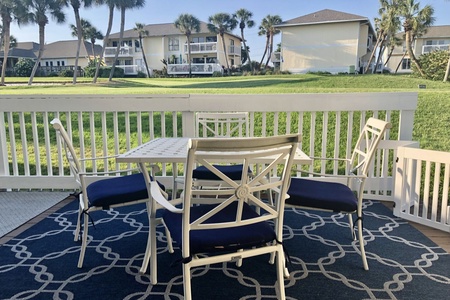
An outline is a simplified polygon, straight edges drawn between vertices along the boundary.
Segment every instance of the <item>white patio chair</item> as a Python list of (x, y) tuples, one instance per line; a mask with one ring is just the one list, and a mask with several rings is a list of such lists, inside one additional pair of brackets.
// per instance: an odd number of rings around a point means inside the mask
[[(358, 230), (358, 238), (364, 270), (368, 270), (368, 265), (365, 252), (363, 234), (363, 195), (365, 183), (374, 155), (379, 143), (384, 136), (385, 130), (391, 128), (391, 124), (387, 122), (373, 118), (369, 118), (360, 134), (351, 157), (343, 159), (337, 158), (314, 158), (320, 160), (326, 160), (334, 162), (340, 161), (345, 163), (345, 175), (339, 175), (321, 174), (297, 170), (302, 173), (307, 173), (310, 177), (292, 177), (288, 192), (289, 197), (286, 201), (287, 206), (328, 211), (334, 213), (340, 212), (349, 215), (349, 225), (353, 238), (356, 240), (353, 223), (353, 213), (357, 216), (356, 223)], [(346, 184), (336, 182), (313, 180), (318, 177), (335, 177), (346, 179)], [(356, 182), (358, 186), (355, 190), (353, 186)]]
[[(63, 148), (70, 167), (71, 172), (79, 186), (79, 208), (74, 240), (76, 241), (80, 239), (81, 223), (83, 219), (83, 231), (81, 239), (82, 243), (77, 267), (82, 268), (88, 241), (88, 224), (90, 213), (99, 210), (104, 210), (116, 207), (130, 205), (140, 203), (146, 203), (148, 212), (150, 202), (146, 182), (142, 173), (137, 169), (130, 169), (117, 171), (93, 172), (87, 172), (84, 168), (82, 162), (98, 160), (102, 162), (109, 159), (114, 159), (115, 156), (89, 158), (79, 159), (73, 146), (70, 138), (59, 119), (54, 119), (50, 121), (57, 133), (57, 137)], [(108, 175), (112, 177), (105, 179), (95, 180), (91, 177), (100, 175)], [(121, 176), (119, 174), (129, 173), (133, 171), (138, 172), (134, 174)], [(164, 186), (158, 183), (159, 188), (164, 189)], [(163, 190), (161, 192), (167, 196)]]
[[(186, 186), (181, 198), (181, 207), (173, 206), (161, 193), (156, 181), (147, 176), (150, 183), (152, 199), (166, 209), (163, 213), (163, 220), (170, 232), (172, 238), (181, 248), (182, 255), (184, 294), (185, 299), (191, 299), (191, 268), (198, 266), (238, 260), (259, 255), (276, 253), (277, 283), (279, 291), (278, 299), (285, 299), (283, 270), (284, 272), (284, 257), (282, 245), (284, 206), (295, 150), (300, 140), (300, 135), (287, 135), (267, 138), (233, 139), (224, 138), (192, 139), (189, 143), (185, 174)], [(197, 165), (202, 165), (228, 184), (221, 189), (192, 189), (193, 171)], [(232, 179), (215, 167), (217, 161), (239, 162), (244, 166), (239, 179)], [(248, 168), (253, 159), (271, 157), (272, 161), (259, 174), (252, 177), (248, 176)], [(257, 197), (260, 191), (273, 190), (278, 199), (272, 204)], [(277, 180), (267, 181), (265, 176), (276, 166), (280, 167), (281, 175)], [(200, 197), (206, 203), (209, 198), (213, 204), (201, 204), (190, 205)], [(156, 272), (156, 260), (150, 267), (151, 273)], [(150, 256), (156, 257), (156, 248), (153, 248)], [(220, 197), (221, 203), (216, 202), (216, 196)]]

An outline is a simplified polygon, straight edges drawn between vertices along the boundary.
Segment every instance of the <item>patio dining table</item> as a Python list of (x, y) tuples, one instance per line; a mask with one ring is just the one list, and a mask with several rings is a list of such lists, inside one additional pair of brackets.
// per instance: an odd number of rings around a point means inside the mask
[[(176, 170), (176, 163), (185, 163), (187, 156), (188, 142), (191, 138), (183, 137), (175, 137), (173, 138), (157, 138), (136, 147), (120, 155), (116, 159), (117, 162), (128, 163), (138, 163), (141, 167), (141, 169), (145, 169), (145, 164), (150, 163), (173, 163), (173, 170)], [(293, 161), (294, 164), (301, 165), (312, 164), (312, 159), (301, 150), (302, 149), (297, 148)], [(177, 172), (173, 172), (173, 186), (175, 191)], [(257, 164), (262, 164), (268, 162), (263, 159), (253, 161)], [(270, 161), (270, 157), (268, 157), (268, 161)]]

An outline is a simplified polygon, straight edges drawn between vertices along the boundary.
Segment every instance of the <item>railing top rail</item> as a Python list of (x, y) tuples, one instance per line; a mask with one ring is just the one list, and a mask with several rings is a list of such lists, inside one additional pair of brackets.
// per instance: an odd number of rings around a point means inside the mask
[(116, 95), (0, 95), (0, 111), (6, 112), (29, 111), (55, 111), (55, 107), (60, 111), (173, 111), (246, 111), (250, 112), (261, 111), (271, 112), (288, 111), (356, 111), (379, 110), (416, 110), (418, 97), (416, 92), (393, 92), (391, 93), (359, 93), (293, 94), (187, 94), (156, 95), (150, 94)]

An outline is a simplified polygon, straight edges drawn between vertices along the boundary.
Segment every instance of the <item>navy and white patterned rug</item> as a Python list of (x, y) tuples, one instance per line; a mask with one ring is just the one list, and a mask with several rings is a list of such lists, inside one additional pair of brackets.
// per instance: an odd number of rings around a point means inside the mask
[[(167, 251), (164, 235), (159, 227), (158, 262), (158, 285), (150, 285), (148, 276), (139, 273), (147, 238), (148, 221), (144, 206), (140, 205), (103, 212), (93, 213), (96, 228), (90, 228), (90, 233), (93, 238), (87, 250), (83, 269), (76, 268), (80, 247), (79, 243), (73, 241), (77, 203), (73, 202), (0, 247), (0, 299), (183, 299), (182, 276), (181, 265), (174, 263), (180, 258), (179, 250), (172, 254)], [(351, 238), (346, 216), (290, 209), (286, 213), (284, 243), (291, 259), (289, 267), (291, 277), (285, 281), (287, 299), (450, 299), (450, 255), (404, 221), (393, 216), (390, 210), (379, 202), (367, 201), (364, 220), (366, 248), (370, 270), (365, 272), (356, 245)], [(193, 272), (192, 289), (193, 299), (277, 299), (275, 266), (268, 264), (268, 255), (244, 260), (242, 268), (233, 263), (219, 264), (198, 268)]]

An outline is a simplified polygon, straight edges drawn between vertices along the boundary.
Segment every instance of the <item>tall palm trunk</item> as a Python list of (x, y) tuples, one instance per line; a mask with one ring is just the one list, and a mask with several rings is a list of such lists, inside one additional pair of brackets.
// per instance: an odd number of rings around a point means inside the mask
[(145, 51), (144, 51), (142, 35), (140, 33), (139, 36), (139, 42), (141, 47), (142, 55), (146, 69), (148, 78), (150, 78), (151, 77), (146, 58)]
[(254, 71), (253, 64), (251, 62), (250, 55), (248, 49), (246, 45), (246, 41), (244, 37), (244, 27), (241, 27), (241, 37), (243, 41), (244, 47), (245, 53), (246, 51), (247, 58), (249, 62), (252, 74)]
[(220, 34), (223, 46), (223, 47), (225, 58), (226, 63), (227, 67), (227, 73), (229, 69), (230, 69), (227, 55), (226, 47), (225, 43), (224, 34), (222, 31)]
[(266, 41), (265, 50), (262, 57), (258, 68), (261, 69), (262, 64), (264, 60), (265, 56), (267, 53), (269, 47), (270, 39), (270, 34), (267, 34), (266, 37)]
[(8, 16), (3, 16), (3, 28), (4, 48), (4, 54), (2, 66), (1, 77), (1, 81), (0, 85), (5, 85), (5, 78), (6, 74), (7, 62), (9, 52), (10, 44), (10, 29), (11, 17), (8, 18)]
[(103, 60), (103, 55), (108, 42), (110, 33), (112, 29), (113, 20), (114, 12), (114, 6), (112, 5), (113, 6), (109, 6), (109, 17), (107, 31), (103, 40), (103, 46), (102, 51), (96, 65), (96, 71), (93, 79), (93, 83), (96, 83), (99, 75), (99, 72), (100, 66)]
[(423, 78), (424, 76), (425, 78), (425, 74), (419, 62), (415, 56), (411, 45), (411, 30), (406, 30), (405, 28), (405, 34), (406, 46), (408, 54), (412, 62), (416, 65), (417, 69)]
[(125, 19), (125, 12), (126, 10), (123, 6), (121, 9), (121, 18), (120, 29), (119, 40), (118, 44), (116, 48), (116, 51), (113, 63), (109, 77), (109, 81), (112, 81), (112, 79), (116, 65), (116, 63), (118, 58), (119, 52), (123, 38), (124, 29)]
[(399, 68), (402, 63), (402, 62), (405, 57), (407, 53), (407, 52), (406, 50), (403, 54), (402, 58), (400, 59), (399, 64), (398, 64), (394, 73), (395, 74), (397, 74)]
[(273, 50), (273, 33), (271, 33), (270, 36), (270, 42), (269, 47), (268, 45), (269, 51), (268, 56), (266, 62), (266, 67), (265, 65), (266, 69), (270, 61)]
[(188, 58), (189, 74), (189, 78), (191, 78), (192, 77), (192, 73), (191, 66), (192, 65), (191, 60), (191, 56), (190, 39), (190, 34), (186, 34), (187, 40), (188, 54)]
[(74, 7), (74, 11), (77, 29), (77, 39), (78, 37), (76, 55), (75, 60), (74, 71), (73, 80), (73, 84), (76, 84), (77, 80), (78, 65), (79, 61), (80, 50), (82, 39), (82, 28), (80, 16), (78, 8)]
[(448, 80), (449, 75), (450, 71), (450, 57), (449, 57), (446, 69), (445, 75), (443, 81), (443, 82), (447, 82)]
[(377, 48), (380, 44), (382, 39), (382, 34), (380, 34), (377, 39), (376, 43), (374, 47), (370, 57), (369, 58), (366, 68), (364, 70), (364, 74), (367, 74), (370, 68), (370, 64), (371, 64), (375, 56), (375, 53)]
[(28, 82), (28, 85), (32, 85), (32, 83), (38, 67), (40, 63), (44, 51), (45, 43), (45, 23), (39, 23), (39, 47), (38, 56), (34, 66)]

